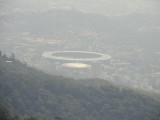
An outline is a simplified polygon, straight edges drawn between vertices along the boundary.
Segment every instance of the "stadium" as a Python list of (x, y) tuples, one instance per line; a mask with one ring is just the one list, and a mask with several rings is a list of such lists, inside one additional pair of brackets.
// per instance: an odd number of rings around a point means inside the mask
[(101, 61), (105, 61), (111, 59), (111, 56), (109, 55), (104, 54), (100, 53), (93, 52), (79, 51), (55, 51), (53, 52), (47, 52), (43, 53), (43, 55), (42, 56), (50, 60), (55, 61), (68, 61), (72, 62), (70, 61), (76, 62), (74, 61), (79, 62), (92, 62)]
[(102, 64), (108, 65), (106, 64), (108, 64), (111, 57), (110, 55), (94, 52), (80, 51), (79, 51), (47, 51), (49, 52), (45, 52), (42, 54), (43, 58), (44, 58), (49, 61), (50, 65), (50, 67), (55, 68), (57, 72), (58, 71), (62, 73), (72, 74), (73, 76), (70, 77), (74, 77), (73, 72), (77, 74), (82, 74), (80, 75), (84, 76), (89, 73), (92, 74), (91, 76), (99, 74), (103, 66)]

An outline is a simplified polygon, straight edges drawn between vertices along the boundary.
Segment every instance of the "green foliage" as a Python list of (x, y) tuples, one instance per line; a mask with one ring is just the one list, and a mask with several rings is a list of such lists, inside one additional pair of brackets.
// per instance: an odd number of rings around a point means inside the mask
[(56, 117), (53, 119), (58, 120), (64, 120), (64, 119), (60, 117)]
[(2, 104), (0, 104), (0, 120), (11, 120), (11, 116), (7, 108)]
[(30, 117), (26, 119), (28, 120), (37, 120), (39, 119), (35, 116), (30, 116)]
[[(27, 120), (37, 120), (38, 118), (31, 115), (35, 115), (43, 119), (43, 118), (61, 120), (72, 120), (70, 119), (79, 120), (81, 119), (86, 120), (159, 120), (159, 116), (160, 112), (159, 110), (160, 106), (160, 102), (149, 96), (135, 91), (112, 84), (107, 81), (102, 80), (98, 79), (82, 80), (76, 80), (65, 78), (58, 76), (53, 76), (46, 74), (41, 71), (36, 70), (27, 66), (16, 60), (9, 64), (4, 62), (11, 59), (1, 54), (0, 59), (0, 102), (8, 106), (23, 116), (26, 115), (32, 117), (27, 117)], [(6, 120), (10, 120), (6, 116)], [(55, 117), (59, 115), (61, 117)], [(8, 113), (5, 115), (8, 116)]]
[(9, 111), (5, 105), (1, 104), (0, 105), (0, 120), (40, 120), (35, 116), (24, 117), (26, 116), (20, 116), (16, 114), (17, 115), (11, 115), (10, 111)]

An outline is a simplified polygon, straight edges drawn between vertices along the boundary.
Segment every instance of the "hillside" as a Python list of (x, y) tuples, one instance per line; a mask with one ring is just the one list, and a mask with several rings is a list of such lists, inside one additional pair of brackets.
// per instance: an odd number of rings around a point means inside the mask
[(64, 118), (64, 120), (119, 120), (160, 120), (160, 102), (157, 100), (146, 95), (140, 92), (136, 92), (130, 89), (115, 85), (107, 81), (98, 79), (79, 80), (75, 80), (70, 78), (65, 78), (61, 76), (52, 76), (27, 66), (26, 64), (22, 63), (14, 58), (13, 54), (11, 58), (1, 54), (0, 52), (0, 102), (6, 105), (10, 110), (10, 111), (18, 113), (23, 116), (26, 115), (35, 115), (39, 117), (39, 118), (52, 119), (57, 116)]

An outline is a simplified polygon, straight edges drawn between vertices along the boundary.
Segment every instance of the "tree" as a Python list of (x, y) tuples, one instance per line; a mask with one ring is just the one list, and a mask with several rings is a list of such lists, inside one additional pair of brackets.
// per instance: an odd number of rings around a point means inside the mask
[(53, 119), (58, 120), (65, 120), (61, 117), (56, 117)]
[(35, 116), (31, 116), (26, 120), (40, 120)]
[(0, 120), (11, 120), (11, 116), (8, 109), (2, 104), (0, 104)]
[(20, 120), (20, 119), (19, 115), (14, 115), (16, 116), (12, 117), (12, 120)]

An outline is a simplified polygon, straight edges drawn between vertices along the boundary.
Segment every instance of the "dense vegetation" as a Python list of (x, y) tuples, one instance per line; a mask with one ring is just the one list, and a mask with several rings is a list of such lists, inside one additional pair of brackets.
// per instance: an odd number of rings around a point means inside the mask
[[(157, 100), (141, 93), (133, 91), (133, 90), (121, 87), (108, 82), (108, 81), (98, 79), (82, 80), (74, 80), (69, 78), (65, 78), (61, 76), (52, 76), (27, 66), (25, 63), (22, 63), (14, 58), (14, 55), (8, 57), (0, 52), (0, 102), (6, 105), (12, 113), (17, 113), (23, 116), (30, 116), (35, 115), (43, 119), (55, 119), (59, 120), (63, 118), (65, 120), (160, 120), (160, 102)], [(0, 107), (3, 112), (4, 107)], [(7, 116), (10, 116), (7, 110)], [(7, 119), (6, 120), (11, 120), (11, 118)], [(2, 115), (0, 112), (0, 118)]]
[(35, 116), (21, 116), (17, 114), (14, 114), (14, 115), (10, 113), (10, 112), (6, 107), (5, 105), (1, 104), (0, 105), (0, 120), (37, 120), (39, 119)]

